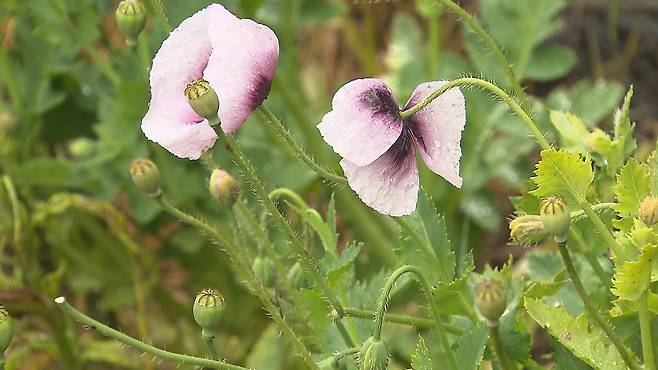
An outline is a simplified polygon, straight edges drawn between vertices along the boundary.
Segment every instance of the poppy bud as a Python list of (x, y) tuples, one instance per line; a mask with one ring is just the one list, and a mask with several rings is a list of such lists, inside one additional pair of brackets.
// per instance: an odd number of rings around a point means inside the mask
[(500, 317), (505, 311), (507, 304), (507, 299), (504, 288), (500, 282), (496, 280), (487, 280), (479, 283), (476, 288), (476, 305), (481, 315), (487, 319), (489, 323), (497, 323)]
[(7, 111), (3, 111), (1, 112), (0, 113), (0, 133), (4, 133), (6, 134), (11, 133), (14, 129), (16, 125), (16, 118), (11, 112)]
[(137, 0), (125, 0), (120, 2), (115, 13), (116, 22), (118, 27), (125, 36), (127, 45), (131, 47), (135, 46), (137, 42), (136, 40), (141, 31), (143, 30), (146, 23), (146, 10), (142, 2)]
[(159, 195), (161, 191), (160, 186), (160, 176), (159, 171), (154, 162), (147, 158), (134, 159), (131, 164), (130, 169), (130, 173), (133, 181), (138, 188), (142, 191), (153, 197), (155, 197)]
[(189, 83), (185, 88), (184, 92), (192, 109), (200, 116), (207, 119), (211, 126), (219, 124), (218, 112), (219, 106), (219, 98), (209, 82), (201, 78), (199, 78)]
[(377, 340), (370, 336), (363, 344), (358, 354), (359, 366), (359, 370), (384, 370), (388, 368), (390, 354), (386, 345), (382, 340)]
[(223, 296), (220, 292), (214, 289), (204, 289), (196, 296), (193, 307), (193, 315), (196, 322), (202, 329), (202, 337), (206, 338), (210, 338), (214, 337), (214, 333), (220, 322), (222, 314), (224, 310), (225, 304)]
[(4, 306), (0, 305), (0, 360), (2, 359), (4, 351), (8, 348), (12, 338), (14, 329), (14, 325), (13, 320)]
[(547, 234), (540, 216), (534, 215), (523, 215), (512, 220), (509, 225), (510, 231), (510, 238), (512, 241), (521, 245), (532, 245), (541, 241), (547, 237)]
[(257, 256), (254, 260), (252, 264), (252, 269), (257, 278), (259, 278), (264, 286), (269, 287), (274, 286), (275, 280), (275, 267), (272, 261), (266, 258), (260, 257), (262, 256)]
[(213, 199), (222, 205), (231, 208), (240, 195), (240, 184), (227, 172), (220, 169), (215, 169), (212, 173), (209, 182), (209, 190)]
[(647, 226), (651, 226), (655, 224), (658, 220), (658, 198), (649, 196), (645, 197), (641, 204), (639, 214), (641, 221)]
[(540, 216), (545, 228), (546, 232), (552, 235), (560, 241), (566, 240), (571, 220), (568, 206), (563, 198), (556, 196), (552, 196), (542, 200), (540, 204)]

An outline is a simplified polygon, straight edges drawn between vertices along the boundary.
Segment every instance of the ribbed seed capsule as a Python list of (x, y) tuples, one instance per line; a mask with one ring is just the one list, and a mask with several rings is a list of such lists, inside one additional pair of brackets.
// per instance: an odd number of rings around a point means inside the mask
[(507, 299), (505, 291), (502, 285), (499, 281), (491, 279), (493, 280), (486, 280), (479, 283), (476, 288), (476, 305), (480, 313), (487, 319), (489, 323), (497, 323), (500, 317), (505, 311), (507, 304)]
[(199, 116), (207, 119), (210, 125), (217, 125), (219, 122), (218, 114), (219, 104), (219, 99), (215, 91), (209, 83), (209, 82), (202, 78), (199, 78), (187, 84), (184, 90), (184, 93), (187, 98), (189, 103), (192, 108)]
[(133, 181), (140, 190), (153, 197), (159, 196), (161, 191), (160, 186), (160, 174), (158, 168), (154, 162), (147, 158), (134, 159), (129, 170)]
[(645, 197), (640, 206), (639, 215), (642, 222), (647, 226), (651, 226), (658, 222), (658, 197)]
[(116, 22), (118, 27), (126, 37), (126, 43), (131, 47), (137, 44), (136, 39), (145, 26), (146, 22), (146, 10), (142, 2), (137, 0), (125, 0), (120, 2), (115, 13)]
[(515, 243), (526, 246), (538, 243), (546, 238), (548, 234), (545, 229), (544, 225), (540, 216), (534, 215), (522, 215), (512, 220), (509, 225), (510, 231), (510, 239)]
[(563, 198), (556, 196), (552, 196), (542, 200), (540, 204), (540, 216), (545, 228), (546, 232), (552, 235), (556, 238), (556, 241), (566, 241), (570, 223), (571, 222), (569, 209), (567, 203)]
[(4, 306), (0, 305), (0, 358), (9, 345), (13, 336), (14, 329), (14, 325), (13, 320)]
[(193, 315), (196, 322), (202, 329), (202, 337), (214, 337), (214, 332), (219, 325), (225, 305), (224, 298), (220, 292), (214, 289), (204, 289), (196, 296), (193, 307)]

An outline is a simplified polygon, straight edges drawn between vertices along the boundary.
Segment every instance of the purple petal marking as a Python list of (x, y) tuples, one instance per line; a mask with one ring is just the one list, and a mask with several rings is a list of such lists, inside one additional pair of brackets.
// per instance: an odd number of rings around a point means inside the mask
[(364, 203), (380, 213), (395, 216), (401, 216), (410, 214), (415, 210), (418, 196), (419, 180), (415, 154), (412, 147), (405, 157), (396, 157), (396, 150), (391, 149), (371, 163), (365, 166), (358, 166), (346, 159), (341, 160), (340, 163), (350, 186)]
[[(439, 175), (458, 188), (462, 185), (462, 179), (459, 175), (459, 161), (461, 157), (461, 149), (460, 142), (463, 130), (466, 123), (465, 102), (461, 91), (457, 88), (452, 88), (437, 98), (428, 105), (407, 120), (408, 124), (414, 127), (420, 153), (428, 168)], [(433, 81), (418, 85), (405, 107), (406, 110), (416, 104), (449, 81)]]
[(402, 132), (402, 120), (399, 114), (400, 110), (389, 87), (382, 81), (377, 79), (368, 78), (354, 80), (341, 87), (334, 96), (332, 102), (332, 111), (326, 114), (317, 126), (326, 142), (332, 147), (334, 151), (354, 165), (363, 166), (370, 164), (385, 153), (396, 141)]

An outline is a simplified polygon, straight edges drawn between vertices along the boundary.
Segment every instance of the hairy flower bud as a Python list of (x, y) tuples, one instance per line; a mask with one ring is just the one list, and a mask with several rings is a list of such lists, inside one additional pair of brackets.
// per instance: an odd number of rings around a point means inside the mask
[(138, 188), (142, 191), (153, 197), (155, 197), (159, 195), (161, 191), (160, 186), (160, 174), (158, 169), (154, 162), (147, 158), (134, 159), (131, 164), (130, 169), (130, 173), (133, 181)]
[(219, 124), (218, 112), (219, 108), (219, 99), (215, 91), (209, 83), (201, 77), (189, 83), (185, 88), (184, 92), (192, 109), (200, 116), (207, 119), (211, 126)]
[(127, 45), (132, 46), (136, 45), (137, 41), (136, 40), (141, 31), (144, 29), (146, 22), (146, 10), (142, 2), (138, 0), (122, 0), (119, 4), (115, 13), (116, 22), (118, 27), (125, 36)]
[(202, 336), (210, 338), (214, 337), (214, 331), (219, 325), (225, 305), (224, 298), (220, 292), (214, 289), (204, 289), (195, 297), (193, 308), (193, 315), (196, 322), (202, 329)]
[(388, 368), (390, 354), (386, 345), (383, 341), (374, 339), (374, 337), (369, 337), (363, 344), (358, 354), (359, 366), (359, 370), (384, 370)]
[(649, 196), (645, 197), (641, 204), (639, 211), (639, 216), (642, 222), (647, 226), (651, 226), (655, 224), (658, 220), (658, 197), (653, 197)]
[(0, 305), (0, 360), (4, 352), (9, 345), (13, 336), (14, 326), (13, 320), (4, 306)]
[(252, 269), (257, 278), (259, 278), (265, 287), (270, 287), (274, 286), (276, 278), (275, 267), (272, 261), (266, 258), (260, 257), (262, 256), (257, 256), (254, 260), (252, 264)]
[(487, 280), (479, 283), (476, 288), (476, 305), (480, 313), (487, 319), (489, 323), (496, 323), (505, 310), (507, 305), (507, 299), (505, 291), (501, 283), (496, 280)]
[(559, 241), (566, 240), (571, 220), (568, 206), (566, 202), (563, 198), (556, 196), (552, 196), (542, 200), (540, 204), (540, 216), (545, 228), (547, 232), (555, 237)]
[(231, 208), (240, 195), (240, 184), (227, 172), (220, 169), (215, 169), (212, 173), (209, 182), (209, 190), (213, 199), (222, 205)]
[(540, 216), (534, 215), (523, 215), (512, 220), (509, 225), (510, 231), (510, 239), (515, 243), (522, 245), (532, 245), (537, 243), (546, 238), (548, 234), (545, 229)]

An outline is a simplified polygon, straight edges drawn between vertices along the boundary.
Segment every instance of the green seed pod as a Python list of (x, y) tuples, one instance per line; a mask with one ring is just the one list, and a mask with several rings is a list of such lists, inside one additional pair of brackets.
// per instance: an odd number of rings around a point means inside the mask
[(227, 172), (220, 169), (215, 169), (212, 173), (209, 182), (209, 190), (212, 197), (220, 204), (229, 208), (231, 208), (240, 195), (240, 184)]
[(533, 245), (538, 243), (547, 237), (548, 233), (546, 231), (540, 216), (534, 215), (524, 215), (518, 217), (511, 221), (509, 225), (510, 231), (510, 239), (515, 243), (526, 246), (527, 245)]
[(216, 93), (208, 81), (207, 81), (202, 78), (198, 78), (190, 83), (185, 87), (184, 92), (192, 109), (200, 116), (207, 119), (211, 126), (219, 124), (218, 112), (219, 106), (219, 100)]
[(196, 296), (193, 307), (193, 315), (196, 322), (202, 329), (202, 337), (206, 338), (210, 338), (214, 337), (214, 332), (220, 323), (225, 304), (223, 296), (220, 292), (214, 289), (204, 289)]
[(384, 370), (388, 368), (390, 354), (386, 345), (383, 341), (374, 339), (374, 337), (369, 337), (363, 344), (358, 354), (359, 366), (359, 370)]
[(259, 278), (265, 287), (271, 287), (275, 285), (276, 277), (275, 267), (272, 261), (266, 258), (260, 257), (262, 256), (257, 256), (254, 260), (252, 264), (252, 269), (257, 278)]
[(13, 336), (14, 329), (14, 325), (13, 320), (4, 306), (0, 305), (0, 360), (2, 357), (4, 352), (8, 347), (10, 343)]
[(556, 238), (556, 241), (566, 241), (571, 220), (568, 206), (566, 202), (563, 198), (556, 196), (552, 196), (542, 200), (540, 204), (540, 216), (545, 228), (546, 232), (552, 235)]
[(487, 280), (479, 283), (476, 288), (476, 305), (481, 315), (487, 319), (489, 323), (497, 325), (498, 320), (505, 310), (507, 305), (507, 300), (506, 293), (501, 283), (496, 280)]
[(160, 186), (160, 174), (158, 169), (154, 162), (147, 158), (134, 159), (131, 164), (130, 169), (130, 173), (133, 181), (140, 190), (153, 197), (159, 196), (161, 191)]
[(647, 226), (653, 226), (658, 220), (658, 197), (653, 197), (649, 196), (645, 197), (641, 204), (639, 212), (640, 220)]
[(137, 0), (125, 0), (120, 2), (115, 13), (116, 22), (118, 27), (125, 36), (127, 45), (131, 47), (135, 46), (137, 42), (137, 38), (146, 25), (146, 10), (142, 2)]

